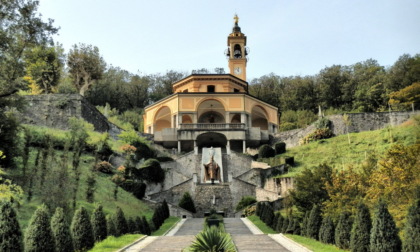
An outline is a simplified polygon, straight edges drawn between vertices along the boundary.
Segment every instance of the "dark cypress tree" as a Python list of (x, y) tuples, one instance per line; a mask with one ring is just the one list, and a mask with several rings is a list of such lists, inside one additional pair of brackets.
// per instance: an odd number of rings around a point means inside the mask
[(334, 244), (335, 242), (335, 229), (334, 224), (330, 216), (327, 216), (323, 218), (320, 230), (319, 236), (319, 240), (324, 243), (329, 244)]
[(73, 240), (70, 232), (70, 228), (65, 218), (64, 211), (62, 208), (56, 208), (56, 210), (54, 214), (51, 219), (51, 227), (55, 243), (55, 246), (56, 252), (70, 252), (74, 251), (73, 246)]
[(165, 199), (162, 204), (165, 215), (164, 214), (165, 219), (169, 218), (170, 216), (170, 212), (169, 207)]
[(318, 240), (320, 226), (321, 226), (322, 219), (321, 215), (321, 211), (320, 207), (316, 204), (315, 204), (312, 209), (310, 213), (309, 218), (307, 224), (307, 228), (306, 232), (308, 237), (311, 238)]
[(350, 238), (352, 225), (351, 216), (349, 212), (342, 212), (339, 217), (339, 219), (335, 232), (335, 245), (342, 249), (348, 249), (350, 246)]
[(287, 228), (286, 231), (287, 234), (293, 234), (294, 232), (294, 221), (293, 217), (290, 217), (289, 219), (289, 223)]
[(405, 239), (403, 249), (404, 252), (415, 252), (420, 251), (420, 200), (416, 200), (410, 208), (409, 207), (405, 228)]
[(103, 207), (99, 204), (94, 210), (91, 217), (92, 228), (95, 242), (98, 242), (104, 240), (107, 236), (107, 221), (105, 215), (103, 211)]
[(274, 214), (274, 216), (271, 227), (273, 230), (276, 230), (277, 225), (279, 216), (280, 215), (278, 212)]
[(364, 204), (359, 204), (357, 210), (355, 220), (352, 229), (350, 241), (350, 245), (351, 251), (356, 252), (370, 252), (370, 234), (372, 226), (372, 223), (368, 207)]
[(29, 252), (35, 252), (37, 251), (42, 252), (55, 251), (55, 244), (53, 234), (51, 228), (49, 214), (47, 209), (45, 205), (41, 205), (35, 212), (32, 217), (26, 230), (24, 242), (25, 246), (25, 251)]
[(82, 207), (75, 211), (72, 221), (71, 226), (71, 232), (73, 236), (73, 243), (75, 251), (84, 251), (88, 250), (94, 246), (94, 239), (91, 222), (90, 221), (89, 215), (87, 211), (84, 207)]
[(135, 233), (136, 229), (136, 224), (133, 218), (131, 217), (129, 217), (127, 221), (128, 231), (128, 233), (133, 234)]
[(158, 206), (154, 211), (152, 218), (152, 221), (154, 225), (156, 230), (161, 226), (161, 221), (159, 213), (159, 210), (160, 206)]
[(193, 213), (196, 213), (195, 205), (193, 201), (193, 200), (188, 192), (185, 192), (179, 203), (179, 207), (180, 207)]
[(142, 217), (142, 222), (144, 226), (145, 233), (143, 234), (150, 235), (151, 235), (151, 229), (147, 220), (145, 216)]
[(135, 221), (136, 229), (135, 231), (137, 232), (135, 233), (144, 234), (142, 219), (138, 216), (137, 216), (134, 221)]
[(109, 215), (106, 218), (107, 228), (107, 232), (108, 236), (116, 236), (116, 232), (115, 221), (113, 217)]
[(301, 235), (301, 227), (298, 219), (295, 219), (294, 221), (293, 234), (296, 235)]
[(22, 233), (18, 222), (16, 213), (12, 206), (10, 202), (4, 202), (0, 204), (0, 251), (15, 251), (19, 252), (23, 250), (22, 241)]
[(310, 213), (309, 211), (305, 213), (305, 216), (302, 223), (301, 235), (303, 236), (307, 236), (307, 225), (309, 218)]
[(116, 235), (117, 237), (126, 234), (128, 231), (127, 222), (124, 214), (121, 208), (119, 207), (117, 207), (117, 209), (115, 217), (115, 221)]
[(384, 201), (380, 201), (377, 206), (375, 212), (375, 216), (373, 222), (370, 239), (370, 252), (381, 252), (385, 251), (390, 252), (394, 252), (401, 251), (402, 248), (401, 241), (398, 235), (398, 231), (396, 227), (395, 223), (387, 208), (387, 206)]
[(265, 208), (265, 214), (264, 221), (267, 226), (271, 227), (272, 225), (273, 220), (274, 216), (274, 212), (272, 207), (270, 206), (272, 205), (267, 204), (267, 206)]
[(258, 202), (256, 206), (256, 210), (255, 215), (259, 217), (261, 217), (262, 209), (263, 205), (262, 207), (262, 202)]
[(284, 219), (282, 215), (280, 214), (279, 214), (276, 227), (275, 230), (276, 232), (280, 233), (282, 232), (282, 228)]
[(283, 224), (282, 227), (282, 233), (286, 233), (287, 231), (287, 229), (289, 225), (289, 218), (285, 217), (287, 218), (284, 218)]

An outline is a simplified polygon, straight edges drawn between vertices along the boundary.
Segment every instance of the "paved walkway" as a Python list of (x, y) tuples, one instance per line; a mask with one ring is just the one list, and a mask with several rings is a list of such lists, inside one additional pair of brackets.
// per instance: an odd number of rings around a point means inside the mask
[[(251, 222), (247, 219), (231, 218), (224, 218), (224, 223), (226, 232), (231, 234), (234, 243), (238, 251), (239, 252), (268, 252), (272, 251), (285, 252), (306, 252), (311, 251), (298, 244), (297, 244), (280, 234), (272, 235), (265, 235)], [(134, 252), (140, 251), (149, 252), (178, 252), (187, 247), (194, 241), (195, 237), (204, 227), (204, 218), (193, 218), (191, 219), (183, 219), (170, 231), (164, 236), (157, 237), (149, 236), (136, 243), (123, 251)]]

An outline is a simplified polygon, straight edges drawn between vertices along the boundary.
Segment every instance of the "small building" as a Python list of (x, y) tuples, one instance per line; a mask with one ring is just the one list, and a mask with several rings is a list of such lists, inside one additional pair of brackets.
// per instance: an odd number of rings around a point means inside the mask
[(144, 118), (144, 133), (154, 134), (154, 142), (169, 148), (177, 148), (179, 152), (186, 152), (194, 150), (197, 154), (202, 147), (220, 147), (229, 154), (231, 150), (245, 152), (247, 147), (256, 147), (269, 141), (270, 135), (276, 133), (278, 128), (278, 108), (258, 99), (248, 93), (248, 84), (246, 80), (247, 60), (248, 51), (246, 45), (247, 38), (238, 25), (238, 17), (235, 16), (234, 26), (227, 39), (228, 48), (225, 52), (229, 62), (229, 74), (193, 74), (173, 84), (173, 94), (145, 108)]

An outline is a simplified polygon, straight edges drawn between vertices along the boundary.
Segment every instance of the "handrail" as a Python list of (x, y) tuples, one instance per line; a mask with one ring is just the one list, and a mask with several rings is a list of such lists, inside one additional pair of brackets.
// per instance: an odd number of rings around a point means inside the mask
[(209, 130), (231, 129), (245, 129), (245, 124), (243, 123), (197, 123), (195, 124), (180, 124), (180, 129), (183, 130), (194, 130), (198, 129)]

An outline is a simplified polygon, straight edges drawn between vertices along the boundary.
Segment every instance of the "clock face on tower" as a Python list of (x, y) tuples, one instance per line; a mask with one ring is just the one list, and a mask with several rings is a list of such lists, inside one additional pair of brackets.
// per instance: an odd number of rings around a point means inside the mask
[(242, 71), (243, 70), (239, 67), (235, 67), (234, 69), (234, 73), (236, 74), (240, 74)]

